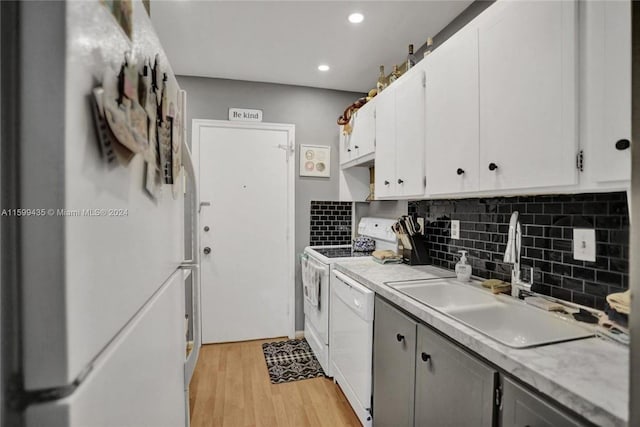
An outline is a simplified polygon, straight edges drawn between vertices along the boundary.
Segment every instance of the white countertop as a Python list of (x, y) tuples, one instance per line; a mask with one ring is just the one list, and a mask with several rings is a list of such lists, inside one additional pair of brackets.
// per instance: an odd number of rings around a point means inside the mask
[(432, 326), (506, 372), (577, 413), (598, 426), (626, 426), (628, 418), (629, 378), (629, 350), (625, 346), (598, 338), (585, 339), (524, 349), (514, 349), (501, 344), (449, 317), (384, 284), (384, 282), (422, 279), (429, 270), (442, 270), (432, 266), (382, 265), (367, 258), (335, 264), (337, 269), (394, 303), (425, 323)]

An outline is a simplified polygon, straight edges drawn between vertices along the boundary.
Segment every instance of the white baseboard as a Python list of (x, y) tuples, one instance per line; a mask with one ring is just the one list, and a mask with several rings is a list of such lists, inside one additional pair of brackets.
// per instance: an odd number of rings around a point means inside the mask
[(300, 339), (304, 338), (304, 330), (299, 330), (295, 332), (295, 337), (296, 339)]

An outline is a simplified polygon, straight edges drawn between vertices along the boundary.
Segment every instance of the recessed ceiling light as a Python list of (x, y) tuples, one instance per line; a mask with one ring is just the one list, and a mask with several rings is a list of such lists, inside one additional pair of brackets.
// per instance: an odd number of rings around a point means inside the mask
[(318, 66), (318, 70), (323, 71), (327, 71), (331, 68), (327, 65), (323, 64)]
[(348, 20), (352, 23), (360, 23), (364, 20), (364, 16), (360, 13), (353, 13), (348, 16)]

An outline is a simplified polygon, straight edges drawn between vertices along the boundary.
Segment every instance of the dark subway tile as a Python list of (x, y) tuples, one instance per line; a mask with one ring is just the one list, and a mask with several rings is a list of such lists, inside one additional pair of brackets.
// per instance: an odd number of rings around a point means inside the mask
[(588, 202), (584, 204), (584, 211), (583, 209), (584, 214), (591, 214), (600, 215), (607, 214), (608, 203), (606, 202)]
[(543, 280), (544, 284), (556, 286), (561, 286), (562, 280), (562, 276), (546, 273), (544, 274), (543, 275)]
[(543, 212), (546, 214), (558, 214), (562, 212), (562, 204), (558, 203), (545, 203), (544, 205)]
[(555, 239), (552, 244), (552, 248), (555, 250), (566, 251), (573, 251), (572, 242), (573, 241), (569, 240)]
[(609, 259), (609, 267), (612, 272), (627, 273), (628, 273), (629, 267), (629, 263), (627, 260), (616, 258), (613, 258)]
[(591, 280), (595, 280), (595, 271), (591, 269), (579, 267), (574, 266), (573, 269), (572, 273), (572, 277), (578, 279)]
[(572, 266), (564, 264), (557, 263), (553, 263), (552, 266), (552, 270), (554, 274), (560, 275), (567, 276), (571, 275), (572, 270)]
[(601, 217), (596, 217), (596, 227), (601, 228), (607, 228), (609, 229), (614, 228), (618, 228), (620, 227), (622, 223), (620, 217), (612, 216), (605, 216)]
[(526, 207), (526, 212), (529, 213), (542, 213), (543, 211), (543, 206), (545, 206), (541, 203), (528, 203)]
[(571, 301), (571, 291), (562, 288), (552, 287), (551, 292), (551, 296), (555, 297), (556, 298), (567, 301)]
[(627, 245), (629, 244), (629, 230), (611, 230), (609, 233), (609, 242), (614, 244)]
[(591, 295), (602, 297), (606, 297), (609, 293), (609, 287), (605, 285), (591, 282), (585, 282), (584, 287), (585, 292)]
[(596, 273), (596, 278), (597, 282), (620, 286), (622, 285), (622, 274), (598, 270)]
[(626, 215), (628, 212), (627, 203), (625, 202), (610, 202), (609, 205), (609, 212), (607, 212), (611, 215)]
[(573, 299), (572, 301), (577, 304), (583, 305), (589, 307), (594, 307), (595, 305), (595, 297), (581, 292), (573, 292)]
[(574, 202), (570, 203), (565, 203), (563, 206), (563, 213), (566, 214), (581, 214), (583, 213), (584, 205), (583, 203), (577, 203)]
[(581, 292), (584, 290), (584, 282), (581, 280), (574, 279), (566, 277), (563, 277), (562, 284), (563, 288)]
[(553, 217), (550, 215), (544, 215), (536, 214), (535, 216), (534, 223), (537, 225), (548, 226), (552, 225), (552, 221)]

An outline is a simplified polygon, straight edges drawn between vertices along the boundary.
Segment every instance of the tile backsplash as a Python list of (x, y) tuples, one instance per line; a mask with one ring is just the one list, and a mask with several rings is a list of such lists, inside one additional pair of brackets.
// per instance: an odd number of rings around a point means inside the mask
[[(606, 294), (627, 289), (629, 285), (628, 267), (629, 261), (629, 219), (626, 192), (621, 192), (590, 194), (529, 196), (448, 200), (426, 200), (409, 202), (409, 212), (426, 218), (429, 249), (433, 264), (453, 270), (458, 258), (457, 250), (468, 250), (474, 275), (485, 278), (495, 278), (510, 281), (511, 265), (502, 262), (506, 245), (510, 216), (513, 211), (519, 211), (522, 228), (522, 262), (524, 278), (528, 280), (530, 267), (534, 267), (534, 282), (538, 287), (537, 292), (592, 307), (603, 309)], [(590, 262), (573, 260), (573, 228), (594, 228), (596, 236), (596, 262)], [(460, 239), (452, 240), (450, 236), (450, 220), (460, 220)]]
[(311, 201), (310, 216), (310, 245), (338, 245), (351, 244), (352, 214), (352, 202), (324, 201)]

